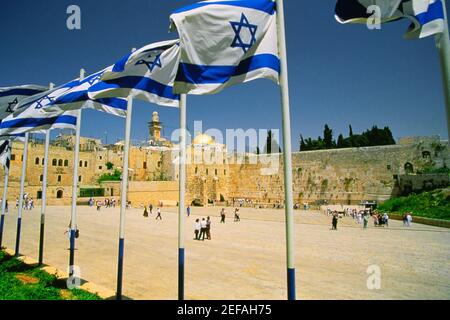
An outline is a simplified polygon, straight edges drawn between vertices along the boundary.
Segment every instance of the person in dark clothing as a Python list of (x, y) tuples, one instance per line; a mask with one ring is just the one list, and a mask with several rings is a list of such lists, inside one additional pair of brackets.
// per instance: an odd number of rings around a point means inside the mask
[(333, 213), (332, 224), (332, 230), (336, 230), (337, 232), (338, 219), (338, 215), (336, 212), (334, 215)]
[(211, 240), (211, 220), (209, 216), (208, 215), (206, 222), (206, 232), (207, 240)]
[(207, 231), (207, 223), (204, 217), (201, 222), (201, 228), (200, 235), (199, 239), (203, 241), (205, 240), (205, 238)]
[(144, 206), (144, 211), (143, 216), (146, 218), (148, 218), (149, 214), (147, 208), (147, 206)]
[(225, 209), (222, 209), (220, 213), (221, 217), (221, 219), (220, 223), (225, 223), (226, 214), (225, 213)]
[(153, 206), (151, 203), (149, 206), (149, 211), (151, 215), (153, 210)]

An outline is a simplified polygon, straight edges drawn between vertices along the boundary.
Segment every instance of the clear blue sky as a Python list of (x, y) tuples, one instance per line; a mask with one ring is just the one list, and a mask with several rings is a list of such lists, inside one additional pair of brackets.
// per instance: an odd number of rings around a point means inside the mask
[[(314, 137), (321, 136), (325, 122), (332, 127), (337, 138), (338, 133), (348, 134), (348, 125), (352, 123), (355, 133), (375, 125), (391, 127), (395, 137), (414, 135), (438, 135), (447, 139), (444, 102), (438, 55), (432, 38), (412, 41), (402, 40), (408, 24), (406, 20), (383, 26), (382, 31), (371, 31), (360, 25), (339, 25), (334, 19), (334, 0), (307, 1), (285, 0), (292, 118), (292, 132), (294, 149), (298, 149), (299, 136)], [(0, 86), (6, 86), (33, 83), (46, 85), (50, 82), (62, 84), (78, 76), (80, 68), (85, 68), (88, 73), (93, 73), (115, 62), (130, 51), (131, 47), (139, 47), (152, 42), (176, 38), (176, 33), (168, 33), (170, 13), (176, 8), (196, 2), (192, 0), (34, 0), (2, 1), (0, 7), (0, 36), (2, 44), (0, 52)], [(204, 120), (204, 129), (215, 128), (223, 130), (227, 128), (281, 128), (279, 88), (270, 81), (261, 80), (230, 88), (218, 95), (189, 97), (188, 122), (192, 130), (194, 120)], [(167, 126), (165, 132), (168, 137), (178, 123), (178, 109), (164, 108), (139, 101), (135, 103), (132, 139), (143, 140), (148, 137), (147, 123), (156, 109)], [(107, 130), (109, 143), (123, 138), (124, 120), (94, 111), (88, 111), (83, 114), (82, 134), (104, 139)], [(82, 12), (82, 31), (69, 31), (66, 27), (66, 8), (72, 4), (80, 5)]]

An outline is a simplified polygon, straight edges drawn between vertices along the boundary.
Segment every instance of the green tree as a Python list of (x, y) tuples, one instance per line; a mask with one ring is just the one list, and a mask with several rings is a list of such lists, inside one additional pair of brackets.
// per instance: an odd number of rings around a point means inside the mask
[(114, 166), (113, 163), (109, 162), (108, 163), (107, 161), (106, 166), (108, 170), (112, 170)]
[(324, 137), (323, 141), (326, 149), (332, 149), (333, 147), (334, 142), (333, 139), (333, 132), (326, 123), (324, 130)]

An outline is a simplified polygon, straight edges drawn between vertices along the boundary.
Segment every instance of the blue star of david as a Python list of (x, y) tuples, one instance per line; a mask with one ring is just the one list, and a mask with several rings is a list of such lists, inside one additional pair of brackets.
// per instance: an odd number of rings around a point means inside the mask
[(11, 113), (15, 112), (14, 111), (13, 107), (14, 109), (14, 105), (15, 107), (18, 103), (18, 99), (16, 97), (12, 102), (8, 103), (8, 108), (7, 106), (6, 112)]
[[(230, 21), (230, 23), (235, 33), (235, 37), (231, 46), (231, 47), (236, 48), (242, 48), (242, 49), (246, 54), (256, 42), (256, 34), (258, 27), (257, 25), (250, 24), (250, 23), (246, 16), (245, 16), (243, 12), (241, 18), (240, 22), (234, 22)], [(244, 43), (241, 36), (241, 32), (243, 28), (247, 28), (251, 34), (251, 38), (250, 43)]]
[[(151, 72), (157, 67), (162, 68), (162, 65), (160, 57), (161, 57), (161, 53), (159, 54), (157, 54), (153, 61), (147, 61), (143, 59), (138, 61), (135, 65), (138, 65), (145, 64)], [(149, 54), (148, 58), (153, 58), (153, 54)]]
[(90, 85), (92, 85), (101, 79), (101, 78), (103, 74), (103, 72), (102, 72), (98, 74), (94, 76), (93, 76), (87, 80)]
[[(45, 107), (53, 103), (54, 99), (55, 98), (52, 98), (48, 95), (45, 96), (36, 101), (36, 104), (35, 109), (40, 109)], [(49, 102), (43, 105), (44, 101), (48, 101)]]

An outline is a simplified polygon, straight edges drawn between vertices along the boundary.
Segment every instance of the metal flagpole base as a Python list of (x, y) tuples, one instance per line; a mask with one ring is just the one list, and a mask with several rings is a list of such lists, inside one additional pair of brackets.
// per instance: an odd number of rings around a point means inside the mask
[(69, 276), (72, 277), (74, 273), (74, 269), (75, 245), (75, 235), (76, 231), (72, 229), (70, 232), (70, 247), (69, 266)]
[(116, 300), (122, 300), (122, 290), (123, 272), (124, 252), (124, 239), (122, 238), (120, 239), (119, 240), (119, 246), (118, 265), (117, 285)]
[(2, 248), (3, 234), (4, 225), (5, 215), (1, 215), (0, 222), (0, 248)]
[(178, 281), (179, 285), (178, 286), (179, 290), (178, 295), (178, 300), (183, 302), (184, 298), (184, 283), (185, 263), (185, 249), (183, 248), (179, 248), (179, 266)]
[(296, 284), (295, 282), (296, 278), (295, 269), (292, 269), (288, 268), (287, 273), (288, 292), (288, 300), (292, 300), (290, 301), (296, 300)]
[(43, 255), (44, 243), (45, 225), (44, 218), (42, 215), (41, 217), (40, 231), (39, 250), (39, 255), (38, 264), (41, 265), (43, 264)]
[(21, 228), (22, 218), (18, 218), (17, 223), (17, 233), (16, 237), (15, 252), (15, 257), (18, 257), (20, 253), (20, 244)]

